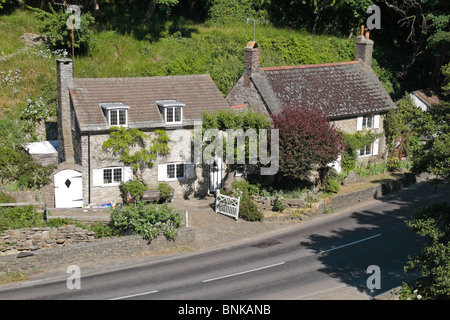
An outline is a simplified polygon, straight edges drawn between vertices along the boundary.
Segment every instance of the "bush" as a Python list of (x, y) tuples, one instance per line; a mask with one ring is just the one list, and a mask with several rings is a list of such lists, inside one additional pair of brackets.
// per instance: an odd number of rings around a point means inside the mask
[(286, 207), (282, 200), (283, 199), (282, 195), (279, 199), (278, 195), (275, 199), (274, 206), (274, 210), (281, 212), (283, 212), (284, 211)]
[(118, 232), (120, 234), (137, 234), (141, 235), (146, 239), (151, 241), (161, 234), (162, 234), (169, 240), (173, 240), (177, 237), (178, 230), (181, 226), (181, 216), (165, 204), (161, 205), (147, 204), (138, 201), (137, 205), (126, 206), (121, 209), (117, 207), (112, 209), (110, 226), (114, 232)]
[(326, 181), (324, 188), (325, 193), (335, 193), (339, 192), (340, 188), (339, 184), (335, 179), (331, 179), (331, 178)]
[(0, 208), (0, 233), (5, 230), (10, 229), (16, 229), (32, 227), (37, 227), (44, 226), (43, 215), (36, 212), (34, 206), (22, 206), (18, 207)]
[(129, 196), (130, 196), (135, 199), (134, 200), (134, 204), (136, 201), (141, 199), (146, 189), (146, 186), (140, 181), (136, 179), (132, 179), (134, 180), (131, 180), (121, 184), (120, 187), (121, 195), (125, 203), (128, 203)]
[(161, 197), (160, 200), (164, 202), (166, 202), (170, 200), (172, 192), (172, 187), (171, 187), (166, 183), (159, 183), (158, 185), (158, 189), (161, 193)]
[(257, 205), (250, 197), (246, 196), (242, 196), (240, 200), (239, 212), (239, 216), (245, 220), (250, 221), (262, 221), (263, 217), (263, 213), (259, 211)]
[(392, 157), (388, 160), (387, 165), (388, 169), (390, 172), (394, 172), (399, 170), (401, 168), (401, 164), (398, 158)]

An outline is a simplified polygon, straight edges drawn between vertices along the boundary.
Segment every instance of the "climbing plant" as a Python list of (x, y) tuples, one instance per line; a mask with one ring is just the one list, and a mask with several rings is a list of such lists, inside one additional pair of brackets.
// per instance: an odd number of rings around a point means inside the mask
[[(102, 147), (106, 151), (110, 151), (116, 155), (120, 155), (120, 160), (126, 165), (131, 166), (135, 175), (140, 181), (144, 183), (143, 174), (147, 168), (152, 167), (158, 155), (165, 155), (170, 152), (170, 148), (168, 145), (169, 137), (165, 131), (160, 129), (154, 131), (155, 137), (151, 138), (148, 134), (135, 128), (129, 130), (124, 127), (110, 127), (110, 138), (104, 142)], [(147, 148), (147, 141), (150, 140), (150, 144)]]

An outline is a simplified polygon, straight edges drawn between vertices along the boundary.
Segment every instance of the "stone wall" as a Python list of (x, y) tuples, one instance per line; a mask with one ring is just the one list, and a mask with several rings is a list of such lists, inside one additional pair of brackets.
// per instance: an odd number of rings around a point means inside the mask
[(67, 225), (56, 228), (47, 227), (43, 228), (29, 228), (9, 230), (4, 231), (0, 238), (0, 255), (6, 255), (17, 254), (21, 252), (27, 252), (56, 247), (62, 247), (74, 244), (96, 241), (93, 231), (89, 231), (72, 225)]
[(52, 248), (31, 252), (31, 255), (20, 258), (17, 254), (0, 256), (0, 272), (33, 271), (40, 270), (44, 271), (56, 268), (66, 267), (70, 265), (80, 265), (84, 263), (89, 263), (101, 261), (114, 258), (127, 257), (135, 255), (150, 254), (154, 251), (161, 249), (174, 248), (188, 244), (195, 240), (195, 233), (192, 229), (186, 228), (180, 229), (176, 240), (169, 242), (162, 235), (155, 239), (150, 243), (141, 236), (129, 236), (103, 239), (98, 241), (74, 244), (57, 248)]

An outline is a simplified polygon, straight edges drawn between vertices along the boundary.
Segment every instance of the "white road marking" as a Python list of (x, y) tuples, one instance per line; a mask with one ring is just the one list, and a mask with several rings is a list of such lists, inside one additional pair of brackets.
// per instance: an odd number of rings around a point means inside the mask
[(319, 254), (321, 254), (335, 250), (355, 244), (368, 240), (369, 240), (373, 238), (381, 236), (381, 234), (376, 234), (376, 235), (359, 240), (346, 244), (336, 247), (326, 250), (319, 252)]
[(158, 292), (159, 291), (156, 290), (152, 291), (140, 293), (124, 296), (110, 299), (108, 300), (119, 300), (129, 298), (145, 295), (146, 295)]
[(208, 282), (222, 279), (235, 276), (244, 274), (261, 270), (277, 266), (282, 265), (286, 262), (281, 262), (279, 263), (278, 263), (270, 265), (257, 268), (244, 271), (232, 274), (226, 275), (219, 277), (204, 280), (201, 282)]

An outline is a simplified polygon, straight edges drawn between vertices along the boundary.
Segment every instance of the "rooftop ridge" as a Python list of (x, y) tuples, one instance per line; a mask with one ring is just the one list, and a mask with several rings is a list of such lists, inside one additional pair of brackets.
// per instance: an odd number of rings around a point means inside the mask
[(300, 65), (292, 66), (287, 66), (267, 67), (263, 67), (259, 69), (262, 71), (273, 71), (280, 70), (301, 69), (314, 68), (323, 67), (338, 66), (342, 65), (355, 64), (361, 63), (358, 61), (348, 61), (344, 62), (329, 63), (319, 64)]

